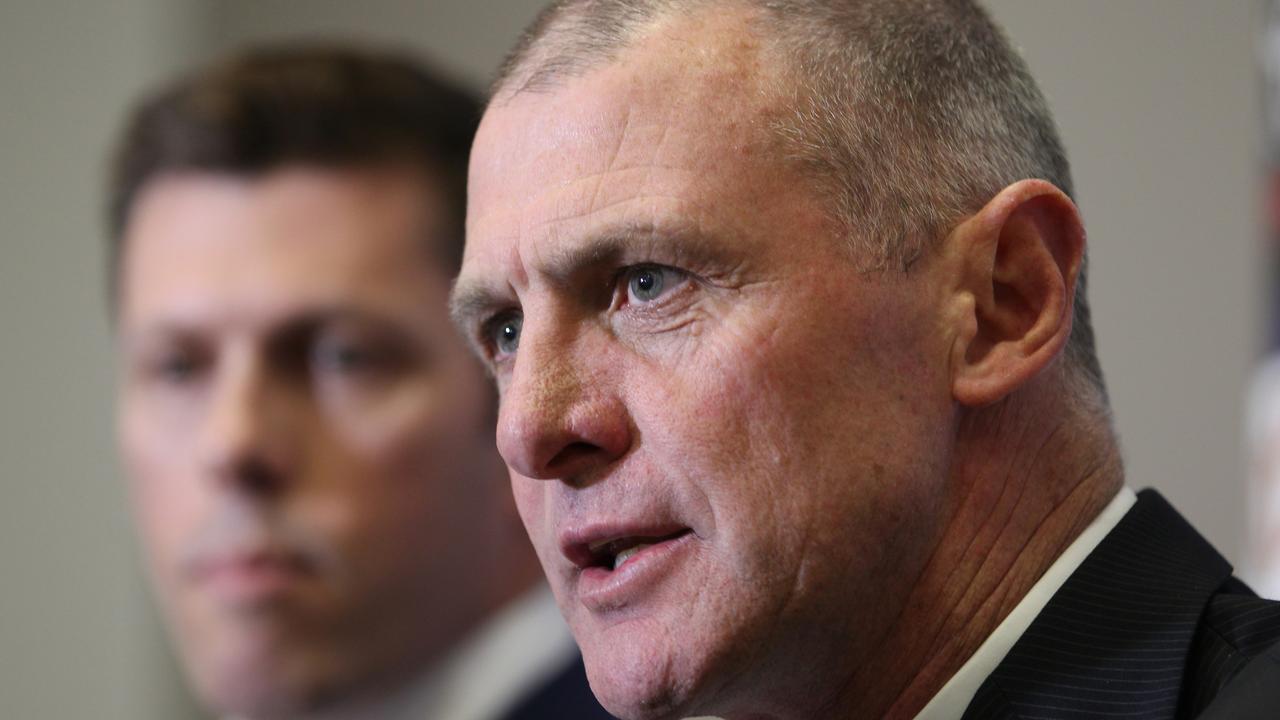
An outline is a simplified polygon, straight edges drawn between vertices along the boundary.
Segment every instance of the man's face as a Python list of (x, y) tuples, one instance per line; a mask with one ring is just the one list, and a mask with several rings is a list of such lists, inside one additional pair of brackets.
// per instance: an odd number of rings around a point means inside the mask
[(492, 447), (491, 413), (484, 375), (451, 329), (446, 310), (448, 279), (432, 250), (431, 237), (443, 216), (428, 182), (408, 173), (292, 169), (252, 180), (208, 174), (162, 176), (146, 187), (128, 224), (118, 312), (121, 353), (120, 437), (155, 583), (197, 691), (215, 711), (256, 715), (307, 707), (411, 671), (446, 646), (482, 609), (484, 573), (474, 573), (499, 525), (502, 466)]
[(511, 470), (517, 505), (585, 659), (593, 688), (609, 710), (628, 718), (770, 710), (771, 704), (819, 705), (832, 679), (867, 670), (937, 540), (945, 509), (945, 465), (954, 413), (946, 367), (948, 348), (934, 316), (942, 302), (925, 259), (910, 273), (860, 273), (810, 180), (786, 162), (767, 124), (781, 110), (758, 68), (759, 54), (747, 31), (712, 21), (677, 31), (660, 29), (609, 65), (546, 93), (530, 92), (493, 107), (483, 121), (472, 163), (467, 252), (454, 300), (458, 321), (490, 360), (501, 391), (498, 445)]

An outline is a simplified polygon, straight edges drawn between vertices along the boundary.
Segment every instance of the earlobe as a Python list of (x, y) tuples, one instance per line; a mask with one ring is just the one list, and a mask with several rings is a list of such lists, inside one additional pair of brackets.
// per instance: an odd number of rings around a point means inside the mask
[(1076, 207), (1061, 190), (1042, 180), (1024, 180), (1008, 187), (948, 236), (948, 252), (957, 267), (951, 357), (952, 389), (956, 401), (973, 407), (997, 402), (1030, 381), (1058, 357), (1070, 336), (1072, 307), (1077, 276), (1084, 255), (1085, 235)]

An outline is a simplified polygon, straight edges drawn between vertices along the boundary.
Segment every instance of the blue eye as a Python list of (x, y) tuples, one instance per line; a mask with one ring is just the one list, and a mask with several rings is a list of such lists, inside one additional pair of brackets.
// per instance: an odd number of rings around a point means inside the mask
[(628, 270), (626, 274), (628, 300), (637, 303), (649, 303), (658, 299), (671, 288), (677, 286), (684, 278), (684, 274), (672, 268), (657, 266), (641, 266)]
[(523, 319), (520, 314), (512, 314), (496, 319), (490, 326), (490, 340), (494, 348), (495, 356), (499, 357), (514, 354), (518, 348)]

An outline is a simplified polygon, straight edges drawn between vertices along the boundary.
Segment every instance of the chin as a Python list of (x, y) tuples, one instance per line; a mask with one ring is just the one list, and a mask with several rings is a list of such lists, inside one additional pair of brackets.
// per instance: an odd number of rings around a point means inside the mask
[(230, 651), (217, 657), (197, 659), (191, 679), (203, 706), (219, 715), (255, 720), (294, 717), (316, 708), (330, 691), (328, 684), (307, 662), (275, 652), (262, 652), (262, 648), (239, 648), (240, 652)]
[(592, 690), (606, 710), (623, 720), (662, 720), (687, 717), (698, 691), (704, 684), (705, 666), (692, 651), (695, 644), (677, 628), (672, 632), (660, 623), (652, 620), (631, 620), (605, 628), (595, 627), (591, 638), (582, 642), (584, 661)]
[(296, 716), (309, 709), (309, 703), (293, 688), (284, 687), (267, 677), (249, 678), (231, 674), (224, 674), (197, 684), (201, 704), (218, 715), (255, 720), (268, 720)]

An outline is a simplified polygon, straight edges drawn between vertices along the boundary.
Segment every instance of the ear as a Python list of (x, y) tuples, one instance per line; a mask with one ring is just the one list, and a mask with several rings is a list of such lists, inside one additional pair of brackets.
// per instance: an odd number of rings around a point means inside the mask
[(1085, 232), (1076, 206), (1062, 191), (1044, 180), (1024, 180), (1007, 187), (978, 212), (955, 229), (947, 239), (945, 255), (951, 259), (955, 274), (951, 378), (953, 397), (966, 406), (980, 406), (998, 401), (1030, 381), (1061, 353), (1070, 335), (1076, 282), (1085, 252)]

